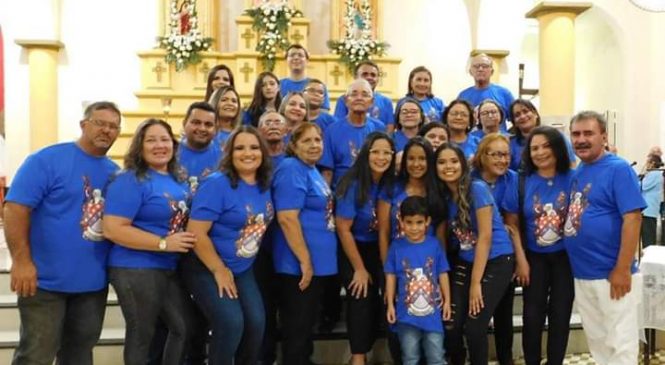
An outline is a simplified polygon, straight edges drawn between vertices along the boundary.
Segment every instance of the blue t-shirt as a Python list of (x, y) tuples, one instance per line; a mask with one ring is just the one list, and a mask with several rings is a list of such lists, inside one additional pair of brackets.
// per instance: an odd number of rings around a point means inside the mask
[(227, 131), (219, 130), (214, 139), (213, 138), (213, 142), (217, 144), (222, 152), (223, 153), (225, 143), (231, 133), (231, 131)]
[(378, 224), (376, 212), (376, 206), (379, 190), (378, 185), (374, 184), (371, 185), (367, 202), (362, 206), (358, 206), (356, 201), (359, 188), (357, 182), (350, 186), (343, 197), (338, 197), (336, 201), (336, 216), (347, 219), (352, 219), (353, 223), (351, 231), (357, 243), (376, 242), (378, 239)]
[[(308, 249), (315, 276), (320, 276), (332, 275), (337, 273), (337, 246), (334, 217), (334, 200), (331, 190), (316, 167), (307, 165), (297, 158), (287, 157), (279, 166), (275, 172), (272, 185), (272, 192), (276, 211), (293, 210), (299, 210), (299, 219), (304, 239)], [(273, 257), (276, 272), (294, 275), (302, 275), (299, 262), (289, 247), (283, 232), (281, 228), (275, 231)]]
[[(511, 156), (511, 160), (509, 168), (513, 170), (518, 171), (520, 167), (522, 155), (526, 142), (526, 138), (521, 138), (514, 136), (510, 138), (510, 144), (509, 144)], [(576, 161), (576, 156), (572, 144), (567, 136), (562, 134), (566, 143), (567, 153), (571, 163)]]
[[(429, 123), (430, 122), (442, 122), (443, 111), (445, 110), (446, 106), (442, 99), (433, 96), (431, 97), (427, 97), (419, 101), (421, 107)], [(404, 97), (397, 102), (397, 109), (405, 101)]]
[(465, 157), (469, 159), (474, 156), (477, 151), (480, 141), (474, 136), (468, 133), (466, 140), (463, 142), (458, 143), (456, 142), (452, 142), (457, 144), (464, 153)]
[(326, 112), (322, 111), (316, 119), (311, 122), (313, 122), (317, 124), (321, 129), (323, 131), (324, 131), (332, 124), (338, 120), (335, 117), (331, 115)]
[[(557, 174), (552, 178), (543, 178), (535, 172), (524, 179), (524, 188), (523, 217), (525, 221), (526, 233), (526, 248), (532, 251), (540, 253), (549, 253), (564, 250), (563, 239), (563, 227), (568, 209), (568, 204), (570, 181), (573, 171), (563, 174)], [(510, 186), (502, 202), (502, 208), (509, 213), (519, 214), (519, 201), (518, 182)]]
[[(646, 204), (640, 193), (636, 174), (626, 161), (610, 153), (606, 153), (599, 160), (589, 164), (583, 163), (578, 167), (571, 179), (571, 187), (568, 212), (564, 228), (564, 242), (575, 278), (588, 280), (607, 279), (616, 264), (621, 244), (621, 233), (624, 214), (645, 208)], [(632, 271), (636, 272), (636, 265), (632, 265)]]
[(226, 266), (235, 274), (243, 272), (250, 268), (260, 247), (264, 234), (274, 215), (270, 189), (262, 192), (257, 185), (250, 185), (239, 179), (237, 188), (233, 189), (228, 175), (217, 171), (205, 179), (192, 202), (191, 219), (213, 222), (212, 226), (208, 234), (217, 252)]
[(389, 248), (384, 268), (384, 272), (396, 275), (397, 293), (395, 306), (397, 323), (414, 326), (424, 331), (443, 333), (442, 315), (440, 305), (442, 301), (438, 278), (442, 274), (450, 270), (445, 254), (438, 241), (432, 237), (426, 237), (422, 243), (411, 243), (405, 238), (399, 239), (392, 242)]
[(322, 157), (318, 163), (319, 166), (333, 171), (333, 188), (337, 184), (339, 180), (353, 164), (358, 153), (368, 135), (373, 132), (378, 131), (385, 131), (385, 125), (376, 119), (368, 118), (362, 126), (354, 126), (349, 120), (345, 118), (334, 123), (326, 129), (324, 137), (324, 148)]
[(648, 205), (642, 212), (643, 216), (647, 217), (658, 218), (660, 214), (660, 205), (663, 200), (663, 171), (653, 170), (646, 173), (641, 183), (642, 195)]
[(401, 129), (400, 130), (396, 130), (394, 131), (392, 136), (395, 146), (396, 153), (397, 152), (402, 152), (404, 149), (407, 143), (409, 142), (410, 138), (405, 135)]
[[(138, 179), (134, 170), (126, 170), (119, 173), (111, 182), (108, 187), (106, 207), (104, 213), (108, 215), (123, 217), (131, 220), (134, 227), (161, 237), (165, 237), (178, 232), (184, 231), (189, 215), (189, 200), (190, 196), (188, 186), (175, 180), (171, 175), (163, 174), (149, 169), (143, 179)], [(178, 253), (149, 251), (133, 249), (116, 244), (111, 249), (108, 263), (109, 267), (130, 268), (175, 269), (179, 258)]]
[(75, 293), (101, 290), (107, 286), (106, 263), (111, 244), (102, 237), (102, 214), (105, 202), (104, 193), (109, 178), (118, 168), (108, 157), (98, 157), (87, 154), (76, 143), (70, 142), (53, 145), (40, 150), (29, 156), (17, 171), (6, 199), (8, 201), (31, 208), (29, 241), (32, 259), (37, 269), (37, 285), (40, 289), (63, 292)]
[(273, 170), (275, 170), (281, 163), (286, 157), (286, 155), (285, 153), (281, 153), (281, 154), (273, 156), (271, 156)]
[(492, 240), (488, 259), (493, 259), (502, 255), (512, 254), (514, 252), (512, 244), (504, 225), (500, 214), (487, 184), (482, 181), (473, 180), (471, 184), (471, 205), (470, 218), (471, 224), (469, 228), (463, 229), (460, 224), (458, 216), (458, 205), (451, 199), (448, 200), (448, 207), (449, 217), (448, 222), (451, 232), (450, 239), (452, 246), (460, 246), (459, 257), (467, 262), (473, 262), (475, 255), (475, 247), (477, 243), (478, 230), (476, 210), (488, 206), (492, 206)]
[(196, 150), (191, 148), (184, 142), (179, 145), (178, 152), (178, 162), (185, 171), (187, 175), (187, 181), (193, 194), (195, 193), (201, 181), (207, 176), (218, 169), (219, 164), (222, 157), (222, 152), (220, 146), (216, 143), (212, 142), (205, 148), (201, 150)]
[(471, 178), (479, 180), (485, 182), (489, 187), (494, 199), (495, 205), (498, 207), (500, 211), (503, 211), (503, 203), (508, 191), (513, 188), (517, 189), (516, 188), (518, 184), (518, 175), (515, 171), (508, 169), (505, 174), (498, 177), (494, 183), (490, 183), (486, 181), (484, 181), (479, 171), (475, 169), (471, 171)]
[[(373, 94), (374, 99), (372, 105), (368, 111), (367, 116), (382, 121), (386, 127), (394, 124), (394, 116), (393, 107), (391, 99), (376, 91)], [(348, 114), (348, 109), (345, 103), (345, 96), (343, 95), (337, 100), (334, 115), (337, 119), (345, 119)]]
[[(384, 187), (379, 193), (378, 199), (387, 203), (390, 204), (390, 220), (391, 228), (390, 241), (405, 237), (399, 221), (400, 213), (399, 214), (401, 203), (409, 196), (407, 193), (405, 184), (400, 182), (394, 185), (392, 191), (388, 191), (388, 187)], [(427, 232), (429, 236), (435, 237), (435, 231), (434, 226), (430, 225)]]
[(499, 124), (502, 131), (506, 132), (506, 124), (505, 122), (510, 111), (510, 106), (514, 100), (512, 93), (507, 88), (494, 84), (490, 83), (488, 87), (482, 89), (472, 86), (460, 92), (458, 98), (468, 101), (475, 109), (483, 100), (490, 99), (496, 101), (501, 107), (506, 118)]
[[(280, 93), (283, 99), (289, 92), (302, 92), (310, 81), (310, 78), (305, 78), (299, 81), (296, 81), (289, 78), (282, 78), (279, 83), (280, 89)], [(323, 109), (330, 110), (330, 104), (328, 91), (326, 86), (324, 84), (324, 99), (323, 103), (321, 107)]]

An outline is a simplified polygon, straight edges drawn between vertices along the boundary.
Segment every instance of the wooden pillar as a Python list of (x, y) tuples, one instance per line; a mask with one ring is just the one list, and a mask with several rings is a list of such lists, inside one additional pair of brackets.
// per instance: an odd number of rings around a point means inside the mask
[(537, 19), (539, 23), (539, 32), (540, 112), (541, 116), (570, 116), (574, 111), (575, 89), (575, 53), (575, 17), (591, 7), (592, 3), (562, 2), (553, 2), (545, 1), (539, 3), (526, 14), (527, 18)]
[(16, 40), (16, 44), (26, 49), (29, 69), (29, 100), (30, 152), (58, 142), (58, 74), (57, 70), (59, 50), (65, 46), (60, 41), (48, 40)]

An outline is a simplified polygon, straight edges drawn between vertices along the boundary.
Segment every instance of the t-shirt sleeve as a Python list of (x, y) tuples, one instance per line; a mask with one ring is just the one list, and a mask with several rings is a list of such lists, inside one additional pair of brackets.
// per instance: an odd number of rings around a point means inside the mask
[(356, 215), (356, 193), (357, 185), (353, 183), (347, 190), (345, 195), (342, 197), (338, 197), (335, 207), (336, 209), (336, 216), (347, 219), (354, 219)]
[(223, 175), (208, 176), (202, 183), (193, 199), (190, 217), (196, 220), (213, 222), (217, 220), (223, 211), (225, 197), (229, 194), (233, 194), (229, 184), (225, 183)]
[(506, 212), (515, 214), (519, 214), (519, 193), (518, 189), (519, 181), (519, 176), (514, 183), (507, 184), (503, 199), (501, 203), (501, 209)]
[(488, 186), (483, 182), (479, 181), (475, 181), (472, 183), (471, 192), (472, 192), (471, 196), (473, 204), (474, 210), (489, 206), (494, 204), (494, 200), (490, 190)]
[(323, 109), (330, 110), (330, 102), (329, 95), (328, 91), (327, 86), (323, 86), (325, 87), (324, 92), (324, 99), (323, 103), (321, 107)]
[(279, 211), (301, 209), (304, 207), (307, 193), (307, 177), (305, 173), (295, 168), (295, 166), (291, 166), (286, 168), (280, 168), (274, 177), (272, 187), (272, 194), (276, 210)]
[(6, 199), (8, 201), (20, 204), (32, 208), (36, 207), (48, 193), (53, 183), (53, 178), (49, 164), (45, 161), (44, 157), (37, 154), (33, 154), (27, 158), (18, 170), (13, 180)]
[(348, 113), (348, 109), (346, 107), (345, 102), (345, 98), (344, 96), (340, 96), (337, 100), (335, 109), (334, 113), (334, 117), (339, 118), (345, 118)]
[(396, 245), (394, 241), (390, 246), (387, 254), (386, 261), (384, 265), (384, 272), (387, 273), (392, 274), (396, 274)]
[(390, 99), (386, 97), (387, 98), (381, 99), (383, 100), (382, 104), (380, 108), (381, 114), (381, 118), (385, 125), (394, 125), (394, 112), (392, 103)]
[(142, 187), (137, 178), (134, 172), (126, 172), (117, 176), (110, 183), (107, 189), (104, 214), (118, 216), (133, 220), (138, 212), (142, 204)]
[(333, 151), (334, 141), (332, 130), (327, 133), (324, 133), (324, 140), (323, 153), (321, 158), (317, 164), (319, 166), (326, 169), (333, 170), (334, 168), (334, 155)]
[(436, 246), (437, 264), (437, 270), (438, 274), (441, 274), (450, 271), (450, 267), (444, 251), (438, 243), (439, 242), (435, 242)]
[(622, 215), (635, 210), (640, 210), (640, 211), (646, 207), (646, 203), (641, 194), (637, 177), (633, 169), (626, 164), (621, 165), (616, 167), (614, 172), (613, 187), (614, 196), (616, 197), (617, 205), (619, 211)]
[(381, 188), (378, 195), (378, 199), (387, 203), (392, 203), (392, 198), (387, 186), (385, 186)]

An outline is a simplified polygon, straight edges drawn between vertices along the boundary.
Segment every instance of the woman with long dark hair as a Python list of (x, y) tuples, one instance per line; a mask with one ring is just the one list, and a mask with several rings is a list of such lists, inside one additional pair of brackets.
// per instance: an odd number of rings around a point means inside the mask
[(359, 152), (355, 162), (338, 183), (336, 191), (336, 228), (344, 254), (339, 263), (341, 279), (347, 292), (346, 298), (347, 308), (346, 318), (348, 335), (352, 354), (351, 365), (361, 365), (366, 363), (365, 355), (373, 348), (379, 326), (383, 318), (381, 300), (379, 291), (383, 273), (378, 244), (376, 206), (379, 191), (384, 187), (391, 188), (395, 170), (395, 150), (393, 142), (388, 135), (382, 132), (374, 132), (369, 134)]
[(279, 110), (281, 102), (280, 86), (279, 79), (272, 72), (266, 71), (259, 74), (255, 82), (253, 96), (249, 106), (242, 114), (242, 120), (243, 124), (258, 127), (259, 118), (267, 111), (275, 111)]
[(224, 86), (214, 92), (209, 103), (215, 108), (216, 119), (217, 117), (217, 127), (218, 131), (214, 142), (217, 143), (223, 148), (224, 144), (231, 133), (240, 123), (240, 97), (236, 90), (231, 86)]
[(215, 66), (209, 71), (206, 84), (206, 92), (204, 100), (209, 101), (215, 91), (222, 87), (227, 86), (235, 87), (234, 82), (234, 77), (232, 72), (230, 68), (224, 64), (220, 64)]

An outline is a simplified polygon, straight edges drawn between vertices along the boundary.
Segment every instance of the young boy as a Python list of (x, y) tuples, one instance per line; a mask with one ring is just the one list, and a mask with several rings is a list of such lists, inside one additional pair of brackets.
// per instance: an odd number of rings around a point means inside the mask
[(323, 104), (326, 91), (324, 83), (318, 79), (309, 79), (309, 80), (304, 90), (304, 94), (309, 103), (309, 109), (308, 120), (317, 124), (323, 132), (331, 124), (336, 121), (336, 118), (328, 113), (327, 110), (321, 109)]
[[(402, 351), (402, 365), (417, 365), (420, 360), (420, 349), (423, 348), (428, 365), (445, 365), (443, 345), (444, 334), (442, 320), (449, 320), (451, 316), (450, 295), (450, 287), (447, 273), (449, 266), (444, 252), (437, 239), (426, 235), (428, 227), (431, 222), (425, 198), (411, 195), (401, 203), (399, 221), (406, 236), (394, 240), (391, 244), (384, 267), (386, 277), (387, 319), (390, 324), (395, 324), (394, 328), (397, 333)], [(395, 297), (396, 288), (398, 288), (397, 299)]]

